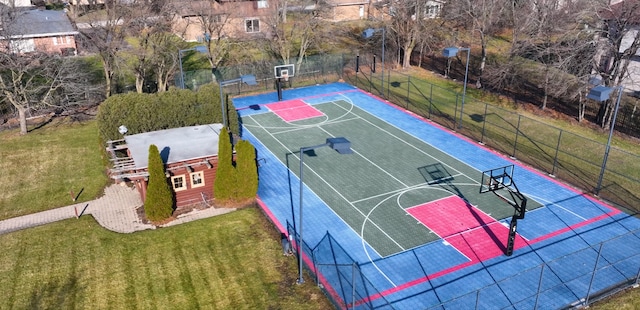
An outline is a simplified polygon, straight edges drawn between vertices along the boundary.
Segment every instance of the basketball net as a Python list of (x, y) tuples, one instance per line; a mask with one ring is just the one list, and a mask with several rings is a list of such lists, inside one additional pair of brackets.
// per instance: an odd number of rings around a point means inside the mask
[(282, 79), (283, 78), (286, 83), (289, 79), (288, 73), (283, 73), (282, 75)]

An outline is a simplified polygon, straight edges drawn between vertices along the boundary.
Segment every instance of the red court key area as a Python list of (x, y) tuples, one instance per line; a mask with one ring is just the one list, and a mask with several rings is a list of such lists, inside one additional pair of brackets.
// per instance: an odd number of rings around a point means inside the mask
[(298, 99), (293, 100), (283, 101), (267, 104), (266, 106), (273, 112), (286, 122), (301, 120), (316, 117), (323, 116), (324, 114), (312, 106)]
[[(509, 228), (457, 196), (450, 196), (445, 198), (409, 208), (407, 212), (447, 242), (470, 260), (475, 262), (487, 260), (504, 254), (509, 232)], [(517, 234), (514, 249), (526, 246), (526, 242), (521, 236)]]

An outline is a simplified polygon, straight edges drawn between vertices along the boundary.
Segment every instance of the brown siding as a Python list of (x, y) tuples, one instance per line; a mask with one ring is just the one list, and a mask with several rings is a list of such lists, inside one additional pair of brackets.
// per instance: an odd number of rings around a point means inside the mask
[(64, 48), (71, 48), (76, 49), (76, 44), (74, 35), (64, 35), (66, 36), (48, 37), (34, 38), (34, 42), (37, 50), (42, 52), (59, 54), (63, 53), (60, 51)]
[[(214, 185), (217, 166), (217, 157), (206, 158), (212, 167), (208, 168), (203, 159), (199, 159), (172, 164), (167, 169), (171, 175), (167, 180), (171, 185), (171, 177), (182, 175), (185, 177), (186, 190), (174, 191), (176, 200), (176, 208), (181, 208), (195, 204), (199, 204), (203, 202), (202, 195), (204, 192), (205, 197), (209, 200), (213, 199), (213, 183)], [(194, 187), (191, 186), (191, 174), (199, 171), (203, 171), (204, 186)], [(143, 201), (146, 199), (146, 191), (147, 183), (143, 178), (139, 178), (134, 181)], [(185, 164), (193, 168), (193, 172), (186, 171)]]

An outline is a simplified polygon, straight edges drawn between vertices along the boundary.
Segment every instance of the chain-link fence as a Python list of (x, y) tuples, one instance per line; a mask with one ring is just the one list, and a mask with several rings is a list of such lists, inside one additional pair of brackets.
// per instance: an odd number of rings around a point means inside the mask
[[(614, 147), (609, 151), (608, 164), (604, 164), (605, 144), (547, 124), (507, 109), (470, 98), (462, 99), (462, 94), (434, 85), (422, 79), (391, 70), (385, 70), (383, 79), (380, 64), (374, 73), (372, 64), (361, 58), (359, 69), (355, 67), (356, 57), (344, 55), (324, 55), (305, 59), (285, 87), (297, 87), (337, 81), (341, 79), (388, 100), (410, 111), (469, 137), (500, 152), (508, 155), (552, 176), (557, 177), (587, 192), (598, 191), (601, 197), (634, 212), (640, 209), (640, 156)], [(640, 256), (625, 254), (624, 246), (640, 246), (640, 231), (633, 231), (601, 243), (576, 250), (560, 258), (537, 265), (506, 278), (498, 279), (480, 289), (460, 294), (430, 307), (434, 309), (467, 308), (481, 309), (489, 303), (495, 308), (523, 308), (538, 309), (571, 307), (580, 304), (586, 305), (593, 301), (640, 282)], [(375, 262), (360, 265), (328, 232), (316, 246), (310, 246), (302, 241), (303, 265), (338, 309), (395, 309), (394, 302), (387, 300), (362, 270)], [(251, 74), (256, 75), (258, 86), (240, 85), (227, 87), (226, 92), (233, 94), (275, 90), (273, 67), (279, 62), (265, 62), (241, 66), (218, 68), (218, 80), (235, 79), (242, 75)], [(187, 73), (186, 85), (195, 88), (214, 80), (210, 70), (202, 73)], [(525, 289), (527, 293), (499, 299), (503, 306), (496, 306), (496, 292), (504, 292), (507, 285)], [(557, 292), (571, 290), (575, 296), (574, 304), (558, 304)], [(561, 266), (574, 266), (577, 261), (581, 263), (577, 271), (564, 275)], [(415, 256), (416, 266), (421, 266), (419, 255), (411, 250), (405, 254)], [(431, 291), (416, 292), (416, 296), (433, 293), (438, 287), (434, 284)], [(294, 229), (287, 222), (288, 232), (298, 239)], [(187, 81), (191, 76), (197, 76), (190, 85)], [(630, 122), (630, 118), (622, 117), (622, 122)], [(602, 184), (598, 184), (599, 175), (603, 177)]]
[[(462, 94), (438, 86), (421, 79), (393, 70), (385, 70), (384, 80), (380, 68), (375, 73), (371, 71), (372, 65), (360, 58), (360, 70), (345, 70), (344, 80), (390, 101), (410, 111), (458, 132), (500, 152), (519, 160), (545, 173), (558, 178), (587, 193), (593, 193), (606, 200), (633, 213), (640, 211), (640, 156), (612, 146), (605, 163), (606, 141), (597, 141), (550, 125), (501, 107), (467, 97), (462, 102)], [(619, 117), (616, 127), (631, 123), (634, 116)], [(633, 107), (624, 105), (621, 109), (629, 110)], [(355, 66), (355, 60), (348, 64)], [(627, 125), (625, 130), (632, 130)]]
[[(640, 255), (636, 254), (629, 255), (624, 253), (637, 253), (637, 251), (625, 251), (626, 247), (640, 247), (640, 230), (635, 230), (591, 246), (586, 245), (556, 259), (544, 262), (503, 278), (491, 277), (495, 282), (486, 284), (481, 288), (468, 291), (455, 290), (451, 297), (440, 302), (436, 302), (427, 309), (485, 309), (489, 304), (491, 309), (559, 309), (587, 305), (631, 286), (640, 284)], [(323, 239), (316, 245), (312, 247), (303, 242), (303, 266), (311, 275), (337, 309), (396, 309), (398, 301), (387, 300), (384, 294), (369, 280), (367, 274), (361, 270), (369, 265), (382, 264), (384, 259), (361, 264), (352, 259), (346, 250), (327, 232)], [(448, 292), (442, 281), (432, 281), (427, 274), (419, 274), (420, 267), (430, 262), (414, 249), (403, 253), (406, 257), (412, 257), (414, 262), (403, 262), (416, 267), (416, 279), (424, 278), (429, 284), (430, 290), (420, 291), (411, 288), (411, 298), (433, 297), (440, 288)], [(508, 260), (496, 263), (491, 266), (492, 270), (510, 269)], [(287, 223), (289, 233), (299, 238), (291, 225)], [(576, 299), (567, 300), (566, 295)], [(297, 242), (294, 247), (298, 251)]]
[[(184, 72), (185, 80), (185, 88), (192, 89), (196, 89), (203, 85), (216, 81), (217, 82), (237, 79), (241, 76), (250, 74), (255, 76), (259, 85), (251, 86), (243, 85), (239, 82), (234, 88), (233, 86), (225, 87), (225, 92), (236, 95), (240, 93), (262, 91), (270, 91), (276, 89), (276, 80), (274, 74), (274, 66), (284, 64), (280, 61), (265, 61), (233, 66), (219, 67), (214, 70), (201, 70)], [(291, 59), (291, 63), (296, 64), (295, 70), (295, 76), (290, 78), (283, 86), (285, 88), (292, 88), (339, 81), (342, 77), (345, 60), (351, 58), (351, 56), (327, 54), (305, 57), (299, 64), (296, 58)], [(175, 85), (180, 85), (180, 77), (176, 76)]]

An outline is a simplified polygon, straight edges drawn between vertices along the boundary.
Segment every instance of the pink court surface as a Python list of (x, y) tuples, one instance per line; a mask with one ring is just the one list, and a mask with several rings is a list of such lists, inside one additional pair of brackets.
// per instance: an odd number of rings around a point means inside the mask
[(293, 99), (295, 100), (290, 100), (272, 103), (266, 105), (273, 113), (277, 115), (282, 119), (287, 122), (297, 121), (316, 117), (323, 116), (324, 114), (312, 106), (299, 99)]
[[(482, 261), (503, 255), (505, 249), (502, 238), (508, 235), (509, 228), (489, 216), (485, 213), (469, 204), (458, 196), (450, 196), (445, 198), (409, 208), (407, 212), (435, 233), (474, 263)], [(526, 246), (526, 242), (521, 236), (517, 235), (514, 248), (518, 249)]]

